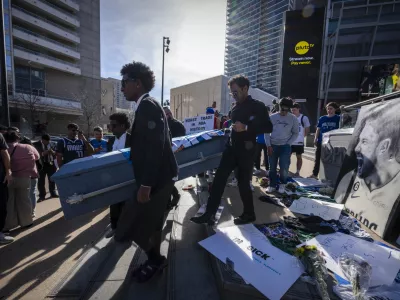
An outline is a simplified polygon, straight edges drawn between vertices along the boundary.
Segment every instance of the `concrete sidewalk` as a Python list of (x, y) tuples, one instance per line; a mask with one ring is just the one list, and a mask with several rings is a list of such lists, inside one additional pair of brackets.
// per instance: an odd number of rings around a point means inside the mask
[(59, 199), (49, 199), (37, 204), (36, 215), (33, 227), (24, 230), (18, 229), (11, 232), (11, 236), (15, 236), (15, 240), (12, 244), (0, 246), (0, 299), (18, 299), (37, 300), (44, 299), (61, 278), (66, 275), (89, 245), (98, 239), (103, 232), (108, 223), (108, 210), (106, 209), (85, 215), (68, 221), (64, 219), (60, 204)]

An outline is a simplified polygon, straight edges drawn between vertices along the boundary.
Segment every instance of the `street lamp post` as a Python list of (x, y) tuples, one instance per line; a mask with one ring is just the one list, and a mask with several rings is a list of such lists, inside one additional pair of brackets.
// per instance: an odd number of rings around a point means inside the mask
[(169, 37), (163, 37), (163, 49), (162, 66), (162, 83), (161, 100), (161, 106), (163, 106), (163, 102), (164, 84), (164, 68), (165, 52), (168, 53), (169, 51), (169, 47), (170, 41)]

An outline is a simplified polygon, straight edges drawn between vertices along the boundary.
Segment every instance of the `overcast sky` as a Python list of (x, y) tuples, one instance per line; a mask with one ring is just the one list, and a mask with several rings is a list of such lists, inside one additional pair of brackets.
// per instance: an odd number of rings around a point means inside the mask
[(103, 77), (109, 77), (120, 78), (120, 70), (122, 65), (133, 60), (144, 62), (152, 68), (156, 77), (156, 86), (151, 94), (158, 99), (161, 99), (162, 47), (162, 37), (166, 36), (171, 38), (170, 51), (165, 57), (165, 68), (164, 99), (169, 99), (169, 90), (175, 87), (214, 76), (223, 74), (226, 19), (226, 0), (101, 0), (101, 73)]

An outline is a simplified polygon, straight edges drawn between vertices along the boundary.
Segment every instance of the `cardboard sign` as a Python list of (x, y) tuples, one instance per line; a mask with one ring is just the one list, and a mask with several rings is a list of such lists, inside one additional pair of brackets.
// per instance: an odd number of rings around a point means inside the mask
[(340, 216), (341, 212), (344, 207), (344, 205), (317, 200), (303, 197), (302, 197), (297, 200), (293, 201), (292, 205), (289, 208), (289, 210), (295, 213), (298, 213), (306, 215), (311, 215), (318, 216), (326, 220), (338, 220)]
[(372, 268), (372, 274), (370, 286), (387, 285), (391, 285), (393, 282), (400, 268), (400, 252), (392, 249), (385, 249), (378, 245), (352, 236), (337, 232), (338, 233), (324, 235), (320, 235), (315, 238), (308, 241), (304, 244), (311, 245), (315, 245), (319, 250), (323, 252), (326, 263), (326, 267), (343, 278), (346, 278), (339, 266), (338, 259), (343, 253), (352, 253), (361, 257), (369, 263)]
[(335, 198), (345, 205), (348, 212), (366, 226), (384, 238), (396, 238), (398, 234), (397, 224), (400, 211), (399, 201), (400, 189), (400, 116), (397, 112), (400, 108), (400, 99), (397, 98), (389, 101), (363, 106), (358, 117), (338, 179)]
[(186, 130), (186, 134), (188, 135), (208, 130), (212, 130), (214, 127), (214, 115), (208, 114), (210, 115), (200, 115), (195, 117), (185, 118), (184, 121), (184, 126)]
[(251, 284), (264, 295), (272, 300), (281, 298), (305, 270), (297, 258), (290, 255), (271, 245), (267, 239), (251, 224), (242, 226), (235, 226), (218, 229), (216, 234), (198, 243), (204, 248), (223, 262), (231, 261), (235, 271), (247, 282)]

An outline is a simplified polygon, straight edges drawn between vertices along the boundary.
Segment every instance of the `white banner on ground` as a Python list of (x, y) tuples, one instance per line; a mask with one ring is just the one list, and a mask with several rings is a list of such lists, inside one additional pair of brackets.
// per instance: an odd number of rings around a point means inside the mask
[(303, 178), (297, 177), (292, 179), (301, 187), (319, 187), (327, 185), (318, 180), (313, 178)]
[(372, 268), (372, 274), (370, 286), (387, 285), (391, 285), (393, 282), (400, 268), (400, 252), (392, 249), (383, 249), (383, 247), (367, 241), (341, 233), (333, 233), (335, 234), (320, 235), (315, 238), (308, 241), (304, 244), (311, 245), (315, 245), (319, 250), (323, 252), (326, 263), (326, 267), (343, 278), (346, 278), (338, 265), (338, 258), (344, 253), (351, 253), (360, 256), (370, 264)]
[(246, 225), (242, 226), (235, 226), (218, 229), (216, 234), (198, 243), (222, 262), (226, 263), (227, 258), (233, 262), (233, 269), (247, 282), (251, 284), (264, 295), (272, 300), (280, 299), (294, 283), (304, 271), (303, 267), (297, 258), (290, 255), (271, 245), (267, 239), (252, 225)]
[(208, 130), (212, 130), (214, 127), (214, 115), (208, 114), (210, 115), (200, 115), (195, 117), (185, 118), (184, 121), (184, 126), (186, 130), (186, 134), (188, 135)]
[(326, 220), (338, 220), (340, 216), (342, 209), (343, 211), (344, 205), (342, 204), (332, 203), (313, 199), (301, 197), (297, 200), (293, 201), (292, 205), (289, 208), (289, 210), (295, 213), (298, 213), (306, 215), (313, 215), (318, 216)]

